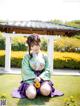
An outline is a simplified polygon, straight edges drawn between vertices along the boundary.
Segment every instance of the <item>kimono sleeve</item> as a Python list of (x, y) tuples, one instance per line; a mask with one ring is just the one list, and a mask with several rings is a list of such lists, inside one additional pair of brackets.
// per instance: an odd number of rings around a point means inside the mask
[(21, 69), (22, 78), (23, 82), (25, 79), (25, 81), (29, 80), (27, 81), (32, 80), (36, 77), (29, 64), (29, 55), (25, 55), (22, 61), (22, 71)]
[(44, 55), (45, 63), (45, 68), (42, 73), (41, 73), (39, 77), (44, 80), (50, 80), (51, 75), (49, 63), (47, 55)]

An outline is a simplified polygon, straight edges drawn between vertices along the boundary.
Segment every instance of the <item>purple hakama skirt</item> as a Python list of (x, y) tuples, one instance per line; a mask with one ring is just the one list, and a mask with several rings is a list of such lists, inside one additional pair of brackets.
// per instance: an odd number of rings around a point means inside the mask
[[(21, 84), (19, 88), (18, 89), (14, 89), (12, 93), (12, 97), (19, 98), (27, 98), (26, 93), (26, 91), (29, 85), (29, 83), (24, 82), (26, 81), (21, 81)], [(61, 91), (57, 90), (53, 87), (53, 83), (51, 81), (47, 81), (48, 83), (51, 87), (51, 90), (52, 88), (50, 95), (49, 93), (49, 97), (60, 96), (64, 95)], [(37, 94), (37, 95), (41, 95), (40, 88), (36, 88)], [(36, 76), (39, 76), (41, 74), (39, 73), (41, 72), (37, 71), (35, 72)], [(43, 82), (44, 82), (46, 81), (42, 80), (40, 82), (41, 86)]]

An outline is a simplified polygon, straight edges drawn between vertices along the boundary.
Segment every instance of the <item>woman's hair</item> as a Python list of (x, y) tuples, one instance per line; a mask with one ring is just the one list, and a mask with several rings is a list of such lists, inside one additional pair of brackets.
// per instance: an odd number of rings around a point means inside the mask
[(32, 35), (28, 36), (26, 43), (28, 44), (29, 50), (29, 54), (31, 57), (32, 59), (32, 54), (30, 53), (31, 49), (31, 46), (36, 45), (34, 44), (39, 45), (40, 41), (41, 42), (40, 38), (38, 34), (30, 34)]

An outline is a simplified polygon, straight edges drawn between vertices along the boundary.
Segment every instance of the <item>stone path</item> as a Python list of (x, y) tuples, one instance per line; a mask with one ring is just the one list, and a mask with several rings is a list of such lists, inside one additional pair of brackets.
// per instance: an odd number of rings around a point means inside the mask
[[(51, 74), (56, 75), (80, 75), (80, 70), (75, 70), (63, 69), (53, 69), (53, 73)], [(21, 69), (19, 68), (11, 68), (11, 70), (7, 71), (5, 71), (5, 69), (1, 67), (0, 69), (0, 73), (3, 74), (21, 74)]]

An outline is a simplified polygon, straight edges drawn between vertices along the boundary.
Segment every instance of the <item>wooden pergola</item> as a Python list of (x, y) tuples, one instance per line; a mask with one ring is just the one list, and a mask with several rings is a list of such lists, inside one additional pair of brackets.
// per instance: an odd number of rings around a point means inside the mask
[(54, 47), (53, 42), (55, 38), (56, 40), (55, 35), (59, 35), (62, 36), (60, 35), (67, 36), (72, 36), (76, 34), (80, 33), (80, 29), (64, 25), (58, 24), (54, 24), (50, 22), (34, 21), (28, 21), (26, 22), (22, 21), (16, 22), (16, 21), (14, 22), (0, 23), (0, 31), (4, 33), (3, 35), (5, 36), (6, 40), (5, 55), (5, 71), (11, 71), (10, 66), (11, 68), (11, 41), (12, 37), (19, 36), (29, 36), (29, 34), (36, 33), (40, 35), (40, 37), (43, 37), (48, 39), (48, 46), (47, 44), (48, 50), (48, 54), (49, 60), (51, 71), (52, 73), (53, 71), (53, 56), (54, 50), (53, 52)]
[(59, 35), (68, 36), (72, 36), (78, 33), (80, 33), (80, 29), (73, 27), (60, 24), (55, 24), (51, 22), (47, 22), (37, 21), (12, 21), (10, 22), (11, 21), (8, 22), (0, 23), (0, 30), (1, 32), (12, 33), (14, 33), (12, 32), (26, 34), (37, 33), (43, 35)]

